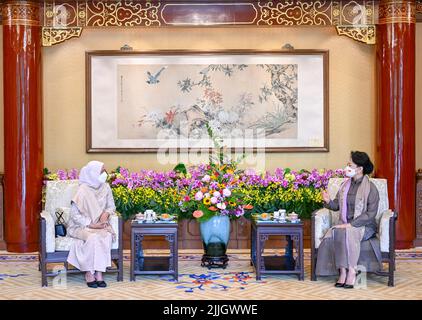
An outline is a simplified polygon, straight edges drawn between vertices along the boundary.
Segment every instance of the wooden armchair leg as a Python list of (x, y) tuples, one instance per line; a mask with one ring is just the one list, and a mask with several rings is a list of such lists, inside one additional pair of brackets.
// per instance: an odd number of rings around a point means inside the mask
[(41, 273), (42, 283), (42, 287), (46, 287), (48, 286), (47, 273), (47, 264), (45, 262), (41, 261), (40, 263)]
[(123, 281), (123, 250), (120, 254), (120, 256), (118, 260), (117, 259), (118, 267), (118, 272), (117, 281)]
[(312, 213), (311, 224), (311, 281), (317, 281), (316, 271), (316, 267), (317, 251), (315, 243), (315, 223), (316, 223), (315, 219), (316, 213), (318, 211), (316, 211)]
[(117, 281), (119, 282), (123, 281), (123, 261), (119, 261), (118, 264), (118, 270)]
[(118, 268), (117, 281), (123, 281), (123, 263), (124, 259), (123, 250), (123, 236), (122, 238), (123, 232), (123, 220), (120, 216), (119, 221), (119, 244), (118, 248), (119, 252), (119, 256), (117, 260), (118, 264)]
[(396, 221), (398, 216), (397, 212), (394, 212), (392, 217), (390, 217), (389, 224), (389, 241), (390, 239), (389, 248), (389, 261), (388, 265), (389, 267), (388, 286), (393, 287), (394, 285), (394, 273), (396, 269), (396, 255), (395, 251), (396, 233), (395, 234), (396, 226)]
[(396, 267), (395, 254), (394, 250), (392, 254), (391, 252), (390, 255), (388, 266), (389, 270), (388, 281), (388, 286), (393, 287), (394, 287), (394, 274)]
[(389, 271), (388, 282), (388, 286), (393, 287), (394, 287), (394, 262), (389, 262)]
[(317, 281), (316, 270), (316, 253), (314, 248), (311, 248), (311, 281)]

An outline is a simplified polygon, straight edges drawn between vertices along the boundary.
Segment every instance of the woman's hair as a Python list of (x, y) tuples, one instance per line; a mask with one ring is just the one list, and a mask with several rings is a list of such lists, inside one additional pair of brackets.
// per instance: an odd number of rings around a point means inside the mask
[(351, 151), (351, 158), (353, 162), (354, 163), (358, 166), (364, 167), (363, 168), (363, 174), (371, 174), (374, 168), (374, 166), (366, 152), (355, 151)]

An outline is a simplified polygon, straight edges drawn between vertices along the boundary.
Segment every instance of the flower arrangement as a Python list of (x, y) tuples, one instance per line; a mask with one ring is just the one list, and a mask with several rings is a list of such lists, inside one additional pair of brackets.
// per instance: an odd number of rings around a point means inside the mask
[[(210, 154), (209, 163), (187, 168), (183, 163), (179, 164), (172, 170), (165, 172), (161, 172), (150, 170), (142, 170), (138, 172), (130, 172), (125, 168), (119, 167), (110, 174), (108, 180), (111, 186), (117, 210), (125, 220), (130, 219), (139, 212), (143, 212), (148, 209), (152, 209), (157, 212), (175, 215), (180, 219), (190, 219), (194, 218), (201, 222), (207, 220), (215, 215), (228, 215), (232, 220), (243, 216), (249, 219), (252, 213), (266, 213), (275, 211), (282, 208), (289, 212), (296, 212), (300, 218), (310, 218), (312, 212), (322, 207), (323, 202), (321, 191), (327, 188), (329, 179), (335, 177), (344, 177), (344, 170), (302, 170), (296, 171), (289, 168), (277, 168), (273, 174), (269, 172), (258, 173), (250, 169), (238, 171), (237, 166), (246, 154), (234, 161), (225, 154), (225, 147), (221, 146), (222, 139), (215, 136), (210, 126), (206, 123), (208, 134), (214, 143), (217, 156)], [(52, 173), (44, 169), (45, 180), (55, 180), (78, 179), (78, 173), (76, 169), (62, 170)]]
[(69, 170), (65, 170), (61, 169), (58, 170), (54, 173), (50, 172), (47, 168), (44, 168), (43, 173), (44, 177), (44, 181), (53, 180), (71, 180), (78, 179), (79, 175), (79, 174), (78, 170), (74, 168)]
[(125, 220), (129, 219), (139, 212), (143, 212), (148, 209), (152, 209), (157, 212), (178, 215), (180, 210), (177, 205), (180, 200), (180, 191), (186, 188), (190, 181), (188, 178), (184, 178), (177, 172), (173, 170), (166, 172), (159, 172), (151, 170), (144, 170), (132, 173), (129, 170), (119, 167), (109, 175), (109, 182), (111, 186), (116, 205), (116, 209), (120, 212)]
[(312, 171), (304, 170), (295, 171), (288, 168), (277, 168), (272, 175), (268, 172), (259, 174), (252, 171), (246, 171), (240, 178), (238, 185), (239, 190), (245, 195), (245, 202), (254, 204), (254, 208), (253, 213), (273, 212), (281, 208), (286, 209), (287, 212), (295, 212), (302, 218), (310, 218), (312, 212), (322, 207), (323, 201), (321, 191), (327, 188), (329, 179), (336, 177), (344, 177), (343, 170), (323, 170), (313, 169)]
[[(125, 168), (119, 167), (110, 174), (109, 179), (117, 209), (126, 220), (131, 218), (137, 213), (153, 208), (156, 212), (166, 213), (177, 215), (179, 219), (195, 218), (201, 215), (199, 212), (195, 213), (198, 209), (198, 204), (202, 203), (206, 208), (215, 207), (219, 210), (230, 210), (229, 216), (235, 218), (242, 215), (239, 206), (244, 210), (243, 216), (247, 218), (253, 213), (271, 212), (283, 208), (290, 212), (297, 212), (302, 219), (309, 218), (313, 211), (322, 207), (323, 202), (320, 191), (326, 189), (330, 178), (345, 176), (343, 170), (336, 170), (314, 169), (310, 171), (306, 170), (294, 170), (287, 168), (277, 168), (272, 172), (256, 172), (250, 169), (242, 170), (234, 170), (230, 165), (206, 164), (186, 168), (179, 166), (172, 170), (163, 172), (151, 170), (142, 170), (138, 172), (131, 172)], [(63, 170), (67, 174), (48, 173), (48, 180), (70, 179), (75, 177), (69, 171)], [(216, 212), (211, 208), (211, 213), (206, 210), (202, 214), (203, 219)], [(196, 200), (195, 197), (199, 190), (202, 194), (202, 200)], [(220, 195), (215, 203), (213, 191), (218, 191)], [(226, 206), (222, 205), (217, 206), (223, 198)], [(229, 203), (234, 198), (235, 202)], [(197, 199), (201, 198), (199, 193)], [(230, 190), (230, 194), (225, 189)]]
[[(214, 143), (215, 148), (218, 152), (217, 159), (210, 153), (209, 164), (203, 167), (197, 178), (201, 183), (199, 184), (194, 181), (190, 184), (186, 192), (182, 194), (182, 198), (179, 202), (180, 212), (192, 212), (192, 216), (200, 222), (205, 221), (216, 215), (220, 215), (227, 216), (231, 219), (235, 219), (245, 215), (245, 213), (249, 213), (253, 206), (244, 202), (244, 195), (236, 186), (238, 179), (238, 175), (241, 171), (237, 171), (237, 166), (240, 161), (245, 155), (243, 154), (237, 161), (233, 161), (225, 156), (225, 148), (221, 145), (222, 139), (216, 136), (208, 123), (206, 123), (208, 134)], [(186, 172), (186, 167), (182, 164), (178, 165), (179, 171)]]
[(204, 169), (204, 174), (199, 177), (201, 183), (197, 183), (198, 180), (193, 180), (188, 189), (183, 193), (179, 203), (180, 210), (184, 216), (188, 216), (192, 211), (192, 216), (199, 221), (205, 221), (215, 215), (227, 215), (230, 219), (235, 219), (245, 215), (245, 213), (253, 208), (253, 205), (244, 203), (244, 195), (240, 190), (236, 188), (237, 177), (234, 173), (234, 169), (231, 165), (225, 164), (220, 165), (207, 165)]
[(273, 172), (258, 173), (252, 170), (234, 170), (228, 165), (202, 165), (186, 168), (186, 173), (176, 170), (161, 172), (150, 170), (143, 170), (131, 174), (127, 169), (119, 168), (111, 174), (110, 182), (118, 211), (127, 219), (139, 212), (151, 209), (159, 212), (177, 215), (179, 219), (189, 219), (193, 218), (203, 221), (216, 214), (226, 214), (233, 219), (243, 216), (249, 218), (251, 214), (256, 213), (271, 212), (283, 208), (290, 212), (295, 212), (303, 219), (310, 218), (311, 213), (315, 210), (321, 208), (323, 203), (321, 191), (326, 189), (330, 178), (345, 176), (342, 170), (301, 170), (297, 171), (286, 168), (278, 168)]

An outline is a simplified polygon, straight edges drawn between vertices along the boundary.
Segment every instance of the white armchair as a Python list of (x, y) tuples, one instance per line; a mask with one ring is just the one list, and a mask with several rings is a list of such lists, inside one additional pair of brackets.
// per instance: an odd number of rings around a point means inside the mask
[[(378, 229), (377, 236), (379, 240), (382, 257), (382, 261), (388, 263), (389, 267), (388, 272), (380, 272), (377, 274), (389, 277), (388, 286), (394, 286), (395, 254), (395, 223), (397, 219), (397, 214), (389, 209), (387, 186), (387, 179), (372, 178), (370, 180), (374, 183), (378, 190), (380, 199), (376, 221), (378, 225)], [(311, 244), (311, 280), (317, 280), (315, 272), (318, 249), (325, 234), (331, 227), (338, 223), (339, 217), (339, 212), (329, 210), (325, 208), (313, 212), (311, 225), (312, 229)], [(333, 178), (329, 180), (328, 191), (331, 199), (334, 199), (344, 179), (342, 178)]]
[[(40, 214), (40, 248), (39, 253), (40, 269), (42, 273), (42, 286), (47, 286), (47, 277), (57, 275), (57, 273), (48, 272), (47, 267), (48, 263), (64, 263), (65, 268), (68, 269), (67, 258), (71, 245), (74, 240), (70, 236), (60, 237), (55, 237), (55, 230), (56, 216), (55, 212), (59, 209), (63, 212), (64, 223), (67, 224), (70, 213), (71, 200), (78, 188), (78, 180), (60, 180), (58, 181), (48, 181), (46, 187), (46, 200), (44, 209)], [(121, 218), (116, 214), (111, 216), (110, 222), (116, 234), (116, 241), (112, 243), (111, 257), (117, 268), (111, 268), (106, 271), (117, 272), (117, 281), (123, 281), (123, 241), (122, 237), (123, 231), (123, 223)], [(66, 272), (79, 272), (79, 270), (71, 269)]]

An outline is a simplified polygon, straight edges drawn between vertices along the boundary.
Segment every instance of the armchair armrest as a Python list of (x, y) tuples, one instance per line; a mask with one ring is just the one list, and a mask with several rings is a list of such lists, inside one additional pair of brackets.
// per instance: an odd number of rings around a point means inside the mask
[(115, 212), (111, 214), (110, 219), (110, 224), (112, 227), (116, 235), (116, 241), (112, 243), (112, 249), (119, 249), (120, 247), (121, 237), (124, 236), (120, 233), (122, 233), (122, 227), (123, 223), (122, 218)]
[(41, 239), (45, 239), (45, 244), (46, 252), (49, 253), (55, 252), (55, 223), (53, 218), (50, 213), (46, 211), (42, 211), (40, 214), (41, 218), (45, 220), (45, 224), (46, 228), (45, 229), (45, 235), (41, 235)]
[(324, 236), (329, 229), (338, 222), (338, 213), (329, 210), (324, 208), (314, 212), (312, 219), (314, 235), (313, 233), (314, 240), (314, 249), (318, 248)]
[(397, 216), (395, 212), (389, 209), (383, 212), (379, 222), (379, 231), (377, 235), (380, 241), (381, 252), (389, 252), (390, 250), (390, 231), (394, 232), (394, 227), (395, 221), (397, 218)]

